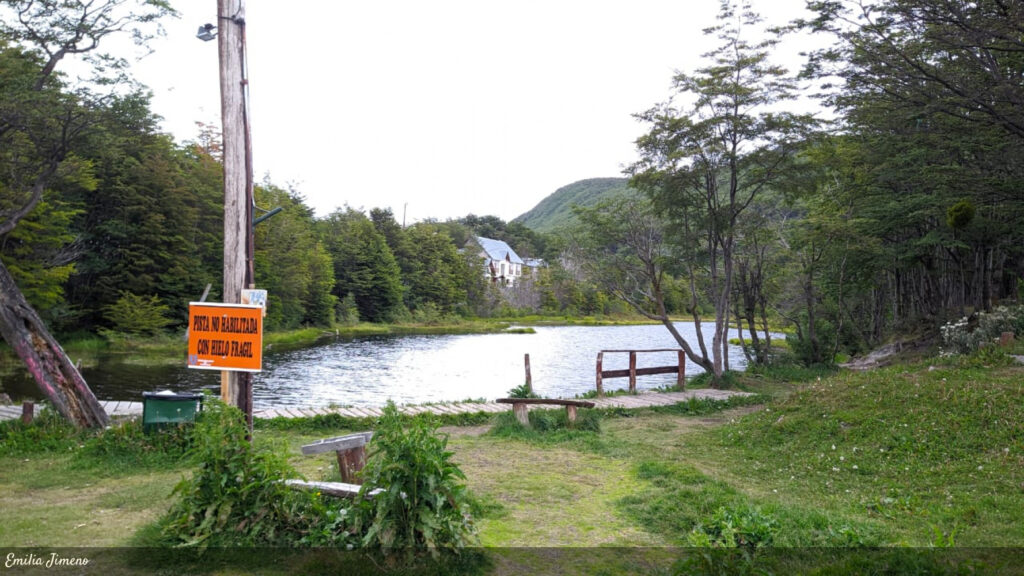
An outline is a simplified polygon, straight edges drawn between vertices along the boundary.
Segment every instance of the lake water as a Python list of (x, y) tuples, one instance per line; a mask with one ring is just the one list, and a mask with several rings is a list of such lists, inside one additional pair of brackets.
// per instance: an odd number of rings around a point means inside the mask
[[(601, 350), (676, 348), (675, 342), (662, 325), (637, 326), (559, 327), (535, 327), (536, 334), (393, 336), (333, 340), (297, 350), (265, 353), (263, 371), (254, 376), (254, 408), (281, 406), (317, 407), (330, 405), (381, 406), (390, 398), (400, 404), (505, 397), (510, 389), (524, 384), (524, 354), (530, 354), (534, 392), (547, 397), (568, 397), (595, 389), (596, 355)], [(184, 358), (180, 366), (143, 366), (117, 361), (101, 362), (101, 366), (82, 372), (99, 399), (140, 400), (142, 392), (168, 389), (174, 391), (219, 390), (219, 373), (184, 368)], [(638, 367), (672, 365), (677, 361), (675, 352), (639, 354)], [(638, 388), (647, 389), (675, 383), (675, 374), (638, 377)], [(605, 354), (604, 370), (628, 368), (628, 354)], [(730, 346), (730, 368), (742, 369), (746, 363), (739, 346)], [(29, 384), (7, 376), (2, 383), (15, 396)], [(605, 390), (628, 387), (628, 378), (604, 380)], [(678, 323), (679, 330), (694, 344), (695, 332), (693, 323)], [(689, 378), (703, 371), (688, 360), (685, 374)], [(713, 326), (703, 326), (709, 346)]]

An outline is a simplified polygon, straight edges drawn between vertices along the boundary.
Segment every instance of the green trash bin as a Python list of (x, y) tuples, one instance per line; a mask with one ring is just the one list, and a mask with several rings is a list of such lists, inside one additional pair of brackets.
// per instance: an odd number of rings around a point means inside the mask
[(202, 411), (202, 394), (193, 393), (143, 392), (143, 430), (148, 432), (165, 427), (194, 422), (198, 413)]

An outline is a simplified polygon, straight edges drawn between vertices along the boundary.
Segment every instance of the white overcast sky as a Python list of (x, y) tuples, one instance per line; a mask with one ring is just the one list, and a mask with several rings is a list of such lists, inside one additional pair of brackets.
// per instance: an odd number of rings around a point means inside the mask
[[(254, 161), (257, 181), (268, 175), (278, 185), (293, 184), (320, 216), (346, 204), (357, 208), (390, 207), (400, 221), (407, 204), (408, 221), (456, 218), (470, 213), (511, 219), (528, 210), (558, 188), (584, 178), (621, 176), (622, 167), (635, 159), (634, 141), (645, 128), (631, 116), (669, 98), (673, 72), (694, 70), (717, 40), (703, 36), (701, 30), (715, 23), (716, 1), (664, 0), (385, 0), (371, 1), (329, 0), (247, 1), (246, 12)], [(173, 2), (181, 17), (164, 23), (168, 35), (150, 45), (156, 52), (134, 65), (135, 76), (153, 90), (153, 111), (165, 119), (161, 127), (182, 142), (196, 137), (195, 121), (220, 124), (217, 42), (204, 43), (194, 37), (199, 25), (215, 21), (216, 0), (182, 0)], [(803, 0), (754, 0), (754, 8), (774, 24), (802, 14)], [(795, 49), (780, 51), (778, 61), (796, 67)]]

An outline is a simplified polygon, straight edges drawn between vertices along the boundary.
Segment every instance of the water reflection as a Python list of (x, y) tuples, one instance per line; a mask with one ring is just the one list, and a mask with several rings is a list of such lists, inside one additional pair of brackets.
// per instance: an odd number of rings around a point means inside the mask
[[(601, 349), (634, 349), (675, 348), (675, 342), (663, 326), (568, 327), (536, 327), (536, 334), (509, 334), (371, 337), (349, 340), (341, 339), (298, 350), (264, 354), (264, 371), (254, 377), (254, 405), (257, 409), (274, 406), (298, 406), (311, 407), (332, 405), (379, 406), (391, 399), (400, 404), (501, 397), (524, 382), (524, 354), (530, 354), (534, 388), (541, 396), (570, 396), (595, 389), (595, 357)], [(186, 369), (183, 362), (179, 365), (153, 367), (109, 362), (83, 373), (98, 397), (103, 399), (138, 400), (142, 392), (163, 389), (178, 391), (219, 390), (219, 373)], [(675, 364), (675, 352), (640, 355), (638, 367)], [(640, 377), (637, 385), (642, 390), (675, 383), (675, 374)], [(611, 354), (604, 357), (604, 370), (628, 368), (627, 354)], [(732, 369), (742, 369), (745, 363), (740, 347), (731, 346), (730, 361)], [(678, 323), (679, 330), (692, 341), (695, 334), (693, 323)], [(605, 380), (605, 390), (627, 387), (627, 379)], [(686, 368), (688, 378), (702, 371), (689, 361)], [(11, 378), (4, 378), (4, 388), (12, 389)], [(705, 326), (705, 336), (710, 340), (712, 326)]]

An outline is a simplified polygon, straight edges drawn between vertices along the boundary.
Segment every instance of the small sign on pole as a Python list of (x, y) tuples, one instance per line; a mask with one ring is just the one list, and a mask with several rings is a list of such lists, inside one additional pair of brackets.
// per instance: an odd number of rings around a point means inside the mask
[(259, 372), (262, 368), (262, 333), (263, 307), (256, 305), (226, 304), (220, 303), (190, 302), (189, 318), (188, 367), (199, 369), (252, 372)]
[(266, 317), (266, 309), (267, 305), (268, 291), (264, 289), (243, 289), (241, 293), (241, 303), (260, 306), (263, 310), (263, 316)]

